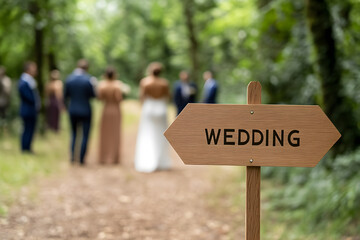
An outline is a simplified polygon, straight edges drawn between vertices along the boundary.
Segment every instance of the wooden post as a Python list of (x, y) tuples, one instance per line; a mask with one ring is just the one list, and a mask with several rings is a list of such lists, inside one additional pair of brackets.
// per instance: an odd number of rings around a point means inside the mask
[[(246, 166), (246, 203), (245, 236), (245, 240), (260, 240), (260, 194), (261, 168), (257, 166)], [(253, 81), (249, 83), (247, 90), (247, 104), (261, 104), (261, 83)], [(250, 162), (256, 163), (256, 159), (249, 159)], [(257, 114), (255, 113), (248, 113), (251, 114)]]

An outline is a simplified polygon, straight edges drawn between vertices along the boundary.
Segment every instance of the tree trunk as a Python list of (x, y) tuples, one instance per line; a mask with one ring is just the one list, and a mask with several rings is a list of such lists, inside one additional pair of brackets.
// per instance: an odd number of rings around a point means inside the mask
[(197, 37), (196, 32), (194, 21), (194, 10), (195, 4), (193, 0), (184, 0), (183, 3), (183, 9), (185, 17), (187, 31), (188, 33), (188, 38), (190, 46), (189, 50), (189, 54), (191, 62), (191, 74), (194, 80), (198, 83), (199, 83), (200, 79), (199, 72), (199, 61), (198, 56), (199, 46), (199, 42)]
[(328, 5), (326, 0), (307, 0), (307, 12), (308, 26), (311, 33), (314, 46), (317, 56), (316, 63), (318, 66), (318, 72), (321, 83), (322, 93), (322, 102), (325, 112), (336, 126), (342, 135), (342, 137), (339, 142), (335, 145), (334, 151), (335, 155), (346, 151), (355, 149), (358, 145), (360, 139), (359, 131), (352, 107), (343, 94), (343, 88), (341, 82), (341, 69), (338, 60), (336, 49), (336, 44), (334, 36), (332, 20)]
[(39, 24), (41, 20), (40, 11), (41, 10), (38, 2), (35, 0), (30, 2), (29, 11), (33, 16), (35, 20), (34, 27), (34, 34), (35, 38), (34, 43), (34, 51), (35, 61), (37, 65), (38, 69), (38, 74), (36, 78), (38, 85), (38, 89), (41, 101), (41, 107), (39, 121), (40, 119), (39, 128), (41, 133), (44, 133), (45, 129), (45, 111), (44, 107), (45, 99), (45, 93), (44, 89), (45, 85), (43, 77), (44, 67), (44, 27)]
[[(50, 45), (48, 49), (47, 53), (48, 69), (50, 73), (53, 70), (58, 69), (56, 55), (55, 53), (56, 45), (50, 43)], [(52, 39), (56, 39), (56, 35), (54, 31), (54, 27), (56, 26), (56, 22), (54, 22), (54, 15), (52, 10), (50, 9), (48, 13), (48, 17), (49, 25), (50, 27), (46, 30), (48, 30), (47, 32), (48, 40)]]
[(38, 81), (38, 88), (42, 101), (44, 96), (44, 91), (43, 72), (43, 29), (39, 29), (35, 27), (35, 44), (34, 42), (35, 48), (34, 47), (35, 53), (35, 60), (37, 64), (38, 68), (37, 83)]
[(50, 50), (49, 54), (48, 52), (48, 63), (49, 71), (51, 71), (57, 69), (58, 69), (56, 62), (56, 57), (53, 50)]

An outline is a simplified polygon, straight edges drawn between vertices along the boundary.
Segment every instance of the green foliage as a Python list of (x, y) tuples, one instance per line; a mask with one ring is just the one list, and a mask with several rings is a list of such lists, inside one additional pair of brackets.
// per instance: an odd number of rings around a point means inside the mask
[[(74, 62), (73, 58), (76, 57), (76, 45), (74, 37), (72, 23), (74, 20), (73, 15), (76, 2), (63, 0), (51, 0), (47, 1), (39, 0), (12, 1), (4, 0), (0, 0), (0, 64), (6, 66), (8, 75), (14, 79), (18, 78), (22, 70), (22, 66), (25, 61), (30, 59), (34, 59), (34, 28), (44, 29), (46, 37), (44, 44), (45, 46), (44, 61), (49, 64), (47, 56), (51, 52), (56, 51), (56, 57), (61, 59), (65, 57), (68, 63)], [(38, 4), (40, 8), (38, 16), (34, 16), (33, 7), (34, 3)], [(47, 78), (47, 71), (43, 71), (44, 76)]]
[[(359, 233), (356, 227), (360, 217), (358, 205), (360, 197), (360, 189), (356, 185), (359, 179), (357, 173), (360, 169), (358, 162), (359, 151), (334, 158), (329, 155), (326, 159), (323, 159), (315, 169), (283, 168), (263, 168), (263, 175), (278, 182), (282, 187), (271, 188), (267, 197), (272, 210), (278, 210), (275, 218), (282, 217), (282, 221), (288, 222), (298, 232), (305, 232), (310, 235), (315, 232), (330, 232), (330, 235), (316, 236), (315, 239), (337, 239), (346, 234), (353, 236)], [(262, 9), (268, 21), (261, 21), (261, 25), (266, 25), (260, 35), (260, 40), (267, 42), (275, 38), (274, 34), (281, 39), (275, 45), (269, 44), (261, 44), (259, 56), (265, 63), (257, 73), (266, 92), (266, 100), (271, 103), (318, 104), (323, 105), (321, 85), (318, 79), (318, 68), (316, 64), (316, 53), (312, 44), (309, 40), (311, 36), (306, 27), (305, 2), (273, 1)], [(340, 87), (344, 89), (347, 93), (339, 92), (340, 96), (347, 96), (344, 100), (338, 101), (336, 110), (340, 116), (335, 123), (341, 130), (343, 140), (340, 146), (352, 149), (351, 144), (359, 145), (354, 141), (350, 142), (357, 129), (344, 121), (345, 116), (344, 112), (352, 111), (358, 114), (359, 108), (359, 102), (354, 91), (359, 91), (358, 70), (354, 49), (357, 45), (353, 42), (356, 35), (353, 30), (359, 26), (357, 21), (351, 17), (357, 10), (354, 3), (348, 8), (349, 2), (329, 1), (334, 25), (338, 54), (338, 60), (341, 64), (342, 69), (341, 73), (342, 79)], [(283, 239), (292, 239), (291, 231), (284, 231)], [(290, 21), (286, 28), (279, 27), (278, 21)], [(283, 9), (279, 14), (285, 18), (274, 14), (278, 8)], [(359, 124), (359, 114), (356, 115), (355, 123)], [(286, 17), (286, 12), (291, 14)], [(293, 23), (291, 19), (297, 19)], [(331, 89), (337, 91), (341, 89)], [(293, 9), (289, 11), (284, 9)]]
[[(325, 72), (317, 60), (322, 53), (313, 41), (314, 34), (308, 27), (313, 20), (307, 18), (307, 1), (271, 0), (188, 0), (184, 1), (174, 0), (79, 0), (75, 1), (57, 0), (0, 0), (0, 65), (5, 65), (14, 83), (21, 73), (21, 66), (26, 59), (34, 58), (34, 26), (44, 29), (44, 62), (43, 77), (47, 81), (49, 68), (54, 64), (61, 70), (63, 79), (74, 69), (77, 59), (84, 57), (90, 60), (90, 73), (100, 78), (106, 65), (114, 65), (119, 73), (119, 78), (133, 87), (130, 97), (137, 97), (137, 87), (140, 79), (144, 76), (146, 67), (150, 61), (162, 61), (166, 67), (165, 76), (172, 82), (177, 80), (179, 71), (185, 69), (194, 71), (193, 79), (202, 85), (201, 72), (212, 69), (220, 85), (220, 103), (245, 103), (246, 84), (255, 79), (263, 85), (263, 103), (304, 104), (318, 104), (325, 109), (329, 95), (324, 99), (324, 92), (332, 92), (342, 97), (340, 102), (333, 100), (335, 124), (341, 130), (343, 141), (341, 147), (349, 152), (334, 159), (330, 156), (314, 169), (269, 168), (264, 170), (266, 176), (287, 185), (270, 198), (274, 208), (288, 213), (288, 222), (302, 218), (317, 229), (329, 224), (343, 234), (359, 221), (358, 210), (359, 189), (356, 185), (357, 173), (360, 169), (358, 162), (359, 152), (350, 153), (360, 143), (352, 140), (360, 127), (360, 49), (360, 2), (353, 0), (327, 0), (336, 51), (336, 61), (339, 68), (339, 87), (330, 87), (324, 83), (324, 78), (332, 69)], [(15, 88), (9, 120), (15, 124), (13, 129), (19, 128), (19, 122), (16, 118), (18, 109), (18, 100)], [(40, 12), (35, 16), (29, 7), (34, 1), (41, 7)], [(194, 27), (194, 37), (189, 34), (188, 19)], [(348, 114), (355, 116), (350, 125), (349, 121)], [(188, 18), (185, 9), (194, 15)], [(291, 198), (291, 202), (284, 203), (283, 199)], [(313, 204), (308, 206), (306, 199), (310, 199)], [(316, 21), (321, 16), (314, 16)], [(193, 47), (197, 53), (192, 54)]]
[[(275, 179), (282, 187), (274, 188), (267, 192), (267, 198), (274, 200), (269, 204), (270, 210), (281, 212), (285, 220), (289, 220), (297, 223), (293, 226), (308, 233), (316, 231), (330, 232), (339, 236), (356, 236), (360, 234), (359, 228), (357, 226), (359, 220), (360, 206), (360, 188), (359, 186), (360, 176), (357, 171), (360, 169), (360, 148), (353, 153), (340, 156), (333, 160), (331, 158), (323, 159), (319, 166), (313, 169), (301, 168), (263, 168), (263, 177)], [(328, 161), (334, 161), (330, 170), (322, 166)]]
[(261, 82), (265, 93), (265, 101), (269, 103), (304, 104), (314, 104), (319, 94), (319, 84), (314, 74), (311, 58), (311, 44), (308, 39), (309, 38), (307, 30), (304, 1), (273, 1), (260, 9), (260, 15), (257, 21), (257, 27), (259, 30), (258, 38), (259, 46), (257, 50), (256, 57), (258, 62), (254, 67), (255, 78)]

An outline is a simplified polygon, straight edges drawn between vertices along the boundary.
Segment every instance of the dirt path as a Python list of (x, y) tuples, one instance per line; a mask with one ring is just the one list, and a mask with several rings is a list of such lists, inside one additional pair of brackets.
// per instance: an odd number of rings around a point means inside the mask
[(184, 166), (173, 151), (172, 156), (174, 168), (170, 171), (147, 174), (138, 173), (134, 171), (132, 162), (134, 154), (136, 138), (136, 128), (133, 126), (125, 130), (124, 137), (124, 160), (122, 166), (99, 166), (92, 161), (85, 168), (79, 167), (67, 167), (67, 171), (59, 176), (46, 179), (39, 184), (38, 191), (34, 200), (24, 196), (12, 208), (7, 219), (0, 219), (0, 240), (21, 239), (31, 240), (54, 239), (78, 240), (85, 239), (152, 239), (156, 240), (195, 239), (217, 240), (226, 239), (239, 239), (239, 236), (244, 236), (240, 225), (234, 231), (232, 223), (234, 213), (219, 211), (209, 207), (208, 196), (212, 189), (212, 172), (208, 167)]

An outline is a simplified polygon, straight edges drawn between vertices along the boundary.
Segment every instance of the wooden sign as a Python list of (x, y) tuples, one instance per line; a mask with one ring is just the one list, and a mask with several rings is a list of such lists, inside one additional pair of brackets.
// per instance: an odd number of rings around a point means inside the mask
[(341, 136), (335, 127), (323, 112), (319, 106), (273, 105), (264, 105), (258, 104), (242, 105), (200, 104), (188, 104), (185, 108), (164, 134), (185, 164), (208, 165), (270, 166), (307, 167), (314, 167)]
[(334, 126), (318, 106), (265, 105), (261, 105), (261, 84), (257, 82), (250, 82), (247, 91), (247, 105), (223, 105), (189, 104), (181, 113), (164, 134), (185, 164), (210, 165), (235, 165), (246, 166), (246, 201), (245, 240), (260, 240), (260, 198), (261, 166), (314, 167), (341, 136)]

